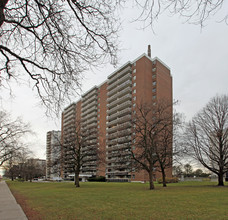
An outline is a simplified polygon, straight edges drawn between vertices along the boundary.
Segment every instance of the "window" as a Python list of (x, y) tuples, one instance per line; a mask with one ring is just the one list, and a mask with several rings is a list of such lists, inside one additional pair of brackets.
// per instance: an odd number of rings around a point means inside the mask
[(156, 82), (151, 83), (153, 84), (154, 87), (156, 84)]
[(156, 97), (157, 96), (153, 95), (152, 99), (156, 99)]
[(152, 72), (155, 72), (156, 70), (156, 68), (154, 68), (153, 67)]
[(155, 87), (152, 91), (154, 94), (156, 91)]
[(133, 83), (133, 87), (137, 86), (136, 85), (136, 83)]
[(133, 91), (134, 95), (136, 93), (136, 89), (134, 89)]
[(134, 103), (133, 106), (134, 107), (137, 105)]
[(136, 100), (136, 96), (134, 96), (133, 98), (134, 102)]
[(136, 69), (135, 70), (134, 68), (133, 73), (136, 73)]
[(136, 80), (136, 76), (135, 77), (134, 75), (133, 80)]
[(152, 77), (154, 80), (156, 78), (156, 74), (153, 74)]
[(133, 66), (136, 66), (136, 62), (134, 62)]

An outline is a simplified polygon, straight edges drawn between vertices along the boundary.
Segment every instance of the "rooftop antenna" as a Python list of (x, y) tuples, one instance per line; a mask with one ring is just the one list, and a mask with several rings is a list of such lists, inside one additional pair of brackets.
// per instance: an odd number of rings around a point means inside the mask
[(151, 47), (152, 46), (148, 45), (148, 56), (151, 57)]

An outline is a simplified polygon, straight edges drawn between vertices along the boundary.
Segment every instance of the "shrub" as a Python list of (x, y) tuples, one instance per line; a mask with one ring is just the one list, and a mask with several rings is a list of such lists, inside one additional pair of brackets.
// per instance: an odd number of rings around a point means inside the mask
[(92, 177), (88, 178), (88, 181), (91, 182), (105, 182), (106, 180), (107, 179), (103, 176), (98, 176), (96, 177)]
[[(179, 181), (178, 177), (174, 177), (170, 178), (166, 178), (166, 183), (177, 183)], [(163, 183), (163, 182), (162, 178), (160, 178), (156, 181), (160, 184)]]

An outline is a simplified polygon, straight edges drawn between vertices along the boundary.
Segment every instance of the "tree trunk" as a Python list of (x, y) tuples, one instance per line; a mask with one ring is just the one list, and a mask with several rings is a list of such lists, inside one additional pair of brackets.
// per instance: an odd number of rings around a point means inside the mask
[(0, 28), (4, 22), (5, 18), (4, 11), (4, 9), (8, 1), (9, 0), (1, 0), (0, 3)]
[(166, 176), (165, 171), (166, 170), (162, 169), (162, 175), (163, 187), (167, 187), (166, 182)]
[(79, 180), (79, 173), (75, 172), (75, 180), (74, 178), (75, 182), (74, 185), (75, 183), (75, 187), (80, 187)]
[(149, 182), (150, 188), (148, 189), (153, 190), (154, 188), (153, 177), (153, 173), (151, 170), (149, 173)]
[(223, 174), (221, 171), (218, 176), (218, 186), (224, 186), (223, 178)]

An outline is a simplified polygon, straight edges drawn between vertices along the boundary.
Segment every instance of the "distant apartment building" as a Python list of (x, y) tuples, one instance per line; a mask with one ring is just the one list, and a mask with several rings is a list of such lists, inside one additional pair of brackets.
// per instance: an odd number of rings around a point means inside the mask
[(61, 154), (61, 131), (49, 131), (48, 133), (47, 131), (46, 144), (46, 178), (49, 179), (55, 179), (59, 177), (60, 176), (61, 158), (60, 160)]
[[(86, 145), (84, 146), (82, 151), (91, 152), (91, 155), (88, 155), (83, 164), (82, 169), (82, 174), (90, 174), (98, 176), (106, 176), (106, 178), (114, 181), (120, 180), (144, 181), (148, 180), (148, 175), (145, 171), (135, 172), (129, 165), (129, 160), (119, 162), (117, 159), (121, 150), (121, 154), (125, 153), (127, 159), (133, 138), (133, 130), (132, 117), (136, 110), (136, 106), (144, 103), (155, 104), (159, 100), (164, 99), (171, 104), (172, 102), (172, 78), (169, 67), (165, 65), (162, 61), (157, 58), (150, 58), (150, 48), (148, 48), (148, 55), (143, 54), (132, 62), (128, 62), (107, 77), (109, 78), (99, 86), (94, 87), (83, 95), (81, 99), (77, 102), (72, 104), (65, 109), (62, 114), (62, 143), (66, 139), (68, 135), (73, 134), (75, 125), (80, 122), (81, 130), (84, 133), (88, 132)], [(63, 154), (65, 161), (63, 165), (63, 174), (65, 177), (71, 173), (67, 165), (70, 161), (70, 156), (67, 158), (67, 148)], [(104, 164), (99, 162), (100, 158), (97, 152), (102, 152)], [(172, 168), (167, 171), (167, 176), (172, 176)], [(160, 175), (157, 173), (157, 177)]]

